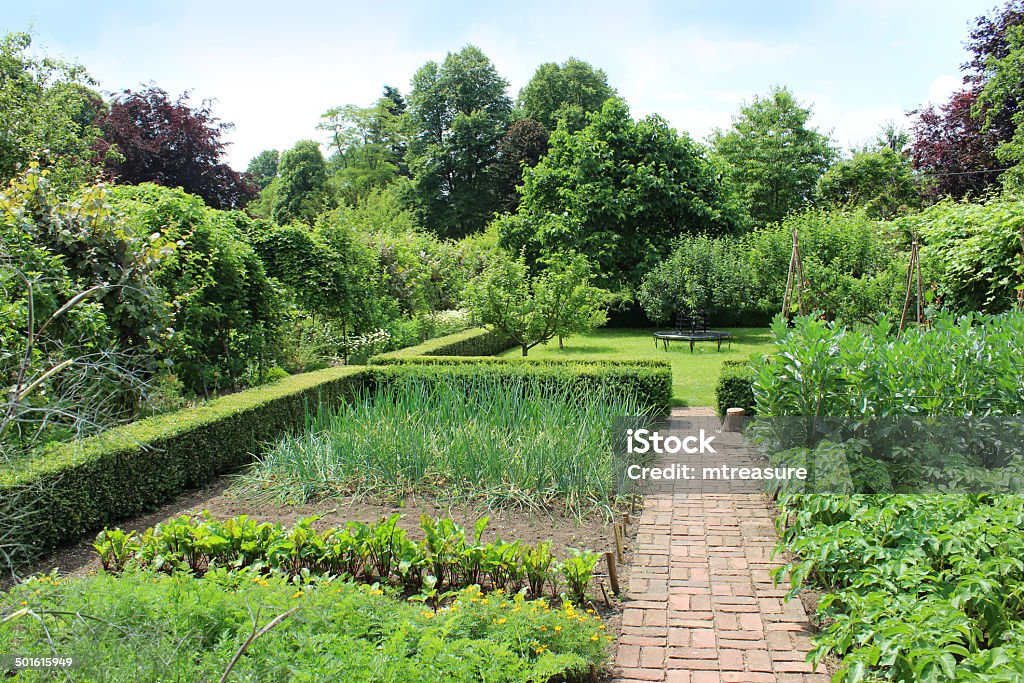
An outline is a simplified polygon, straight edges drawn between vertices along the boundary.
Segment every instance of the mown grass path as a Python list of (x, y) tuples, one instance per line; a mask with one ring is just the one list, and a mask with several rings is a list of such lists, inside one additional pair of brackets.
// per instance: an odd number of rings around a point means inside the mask
[[(714, 390), (723, 360), (747, 360), (751, 355), (770, 353), (774, 348), (768, 328), (718, 328), (733, 334), (732, 344), (723, 343), (721, 351), (717, 351), (715, 342), (696, 343), (694, 352), (690, 353), (688, 343), (674, 342), (667, 351), (654, 344), (653, 329), (615, 329), (603, 328), (587, 334), (565, 339), (565, 347), (560, 350), (557, 339), (530, 350), (529, 357), (577, 360), (615, 359), (667, 360), (672, 364), (673, 382), (673, 404), (679, 406), (709, 406), (715, 404)], [(521, 351), (517, 347), (500, 355), (508, 357), (521, 357)]]
[[(829, 680), (823, 668), (815, 673), (806, 662), (812, 628), (800, 600), (784, 601), (785, 588), (773, 584), (769, 571), (780, 563), (770, 558), (776, 539), (770, 503), (755, 482), (675, 482), (663, 482), (648, 492), (639, 525), (629, 594), (623, 616), (623, 628), (616, 654), (615, 672), (616, 682), (661, 681), (668, 683), (736, 682), (741, 683), (825, 683)], [(739, 467), (754, 464), (737, 436), (723, 434), (718, 436), (716, 461)], [(673, 410), (673, 418), (690, 419), (689, 426), (703, 426), (715, 416), (711, 408)]]

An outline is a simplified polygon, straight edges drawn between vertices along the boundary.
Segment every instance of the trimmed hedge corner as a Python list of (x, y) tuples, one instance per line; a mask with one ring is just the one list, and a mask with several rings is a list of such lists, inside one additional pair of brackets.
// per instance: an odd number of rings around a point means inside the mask
[(619, 362), (523, 361), (512, 359), (446, 359), (435, 362), (428, 362), (418, 359), (404, 363), (399, 362), (365, 368), (375, 386), (384, 386), (410, 377), (425, 382), (445, 380), (464, 383), (468, 386), (485, 378), (509, 383), (519, 381), (537, 384), (552, 391), (575, 390), (591, 393), (597, 391), (609, 391), (631, 396), (641, 404), (650, 408), (662, 415), (669, 414), (672, 389), (671, 367), (668, 363), (657, 361), (638, 363)]
[(145, 419), (79, 442), (59, 445), (16, 469), (0, 469), (0, 498), (19, 512), (17, 521), (8, 521), (0, 536), (8, 547), (21, 544), (34, 551), (47, 550), (78, 539), (82, 535), (157, 507), (182, 491), (206, 483), (215, 476), (246, 464), (262, 444), (304, 426), (307, 402), (341, 403), (365, 387), (370, 379), (361, 367), (334, 368), (292, 376), (265, 386), (218, 398), (198, 407)]
[(442, 356), (493, 356), (513, 347), (514, 343), (501, 334), (481, 328), (472, 329), (433, 339), (418, 345), (374, 356), (369, 359), (368, 364), (380, 365), (404, 361), (408, 358)]
[(728, 408), (743, 408), (748, 416), (755, 414), (755, 402), (753, 390), (754, 373), (748, 362), (732, 360), (723, 362), (715, 390), (717, 410), (720, 416), (724, 415)]

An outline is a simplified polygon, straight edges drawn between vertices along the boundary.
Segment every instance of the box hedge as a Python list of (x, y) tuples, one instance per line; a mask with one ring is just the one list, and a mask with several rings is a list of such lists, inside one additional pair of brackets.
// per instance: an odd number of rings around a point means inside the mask
[(755, 414), (755, 400), (753, 392), (754, 372), (747, 361), (728, 360), (723, 362), (715, 389), (717, 412), (723, 416), (728, 408), (743, 408), (748, 416)]
[(157, 507), (182, 491), (206, 483), (215, 476), (246, 464), (262, 444), (304, 426), (307, 404), (322, 402), (338, 405), (371, 382), (360, 367), (335, 368), (288, 377), (270, 385), (218, 398), (197, 407), (145, 419), (81, 441), (55, 446), (34, 459), (0, 471), (0, 500), (4, 500), (0, 525), (0, 540), (7, 549), (21, 545), (36, 552), (76, 540), (84, 534)]
[(468, 388), (475, 382), (493, 379), (506, 383), (523, 382), (538, 384), (552, 392), (577, 391), (589, 394), (605, 391), (632, 396), (641, 404), (663, 415), (669, 413), (672, 388), (671, 366), (667, 363), (655, 361), (642, 363), (612, 362), (514, 361), (505, 362), (449, 362), (429, 363), (417, 361), (370, 366), (365, 370), (375, 386), (385, 386), (408, 378), (424, 382), (444, 381), (464, 383)]
[(375, 356), (369, 360), (369, 364), (383, 364), (400, 362), (404, 359), (426, 356), (494, 356), (515, 346), (513, 342), (499, 333), (480, 328), (472, 329), (433, 339), (418, 345)]

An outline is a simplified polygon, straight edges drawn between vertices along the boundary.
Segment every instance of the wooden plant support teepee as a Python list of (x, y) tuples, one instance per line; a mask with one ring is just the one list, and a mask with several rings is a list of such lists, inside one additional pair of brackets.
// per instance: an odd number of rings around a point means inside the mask
[(805, 284), (798, 238), (798, 231), (793, 228), (792, 233), (793, 246), (783, 303), (783, 316), (788, 320), (792, 317), (793, 309), (793, 301), (795, 297), (797, 312), (801, 315), (805, 315), (805, 307), (803, 293)]
[(924, 322), (923, 309), (923, 298), (921, 269), (919, 255), (919, 242), (916, 233), (913, 238), (910, 261), (908, 265), (906, 280), (905, 300), (902, 312), (899, 330), (901, 332), (906, 328), (907, 316), (910, 305), (912, 289), (916, 285), (916, 323), (920, 325)]

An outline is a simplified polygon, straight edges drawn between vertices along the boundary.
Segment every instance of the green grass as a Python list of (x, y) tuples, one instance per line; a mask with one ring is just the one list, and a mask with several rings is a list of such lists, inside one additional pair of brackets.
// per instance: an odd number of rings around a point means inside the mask
[[(720, 353), (713, 342), (698, 342), (691, 355), (688, 343), (673, 342), (667, 352), (653, 342), (653, 329), (602, 329), (565, 340), (565, 348), (559, 350), (557, 340), (530, 350), (529, 358), (555, 358), (575, 360), (606, 359), (649, 359), (668, 360), (672, 363), (673, 383), (673, 404), (679, 406), (714, 406), (714, 391), (722, 362), (729, 359), (744, 360), (755, 354), (766, 354), (773, 350), (770, 331), (766, 328), (733, 328), (728, 330), (734, 337), (730, 348), (725, 342)], [(517, 348), (499, 354), (504, 357), (521, 357), (521, 351)]]

